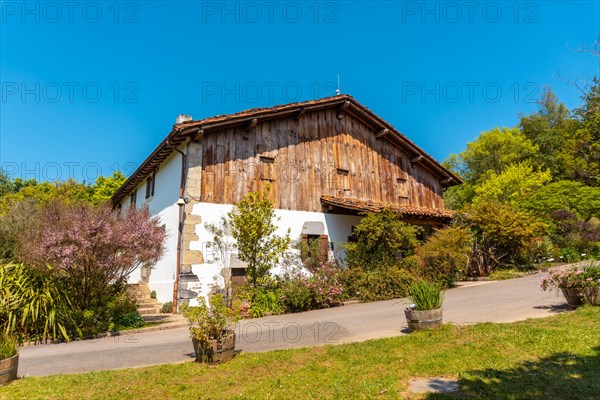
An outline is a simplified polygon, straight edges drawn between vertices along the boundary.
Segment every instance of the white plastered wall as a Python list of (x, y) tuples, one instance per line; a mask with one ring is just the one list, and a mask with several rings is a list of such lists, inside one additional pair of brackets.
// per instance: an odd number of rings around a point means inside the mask
[[(232, 210), (233, 206), (225, 204), (198, 203), (193, 205), (192, 214), (201, 216), (202, 223), (196, 225), (196, 232), (201, 241), (190, 242), (190, 249), (203, 252), (205, 263), (192, 265), (192, 272), (199, 277), (199, 283), (193, 290), (206, 297), (211, 289), (211, 285), (215, 283), (215, 277), (219, 277), (222, 263), (214, 262), (208, 242), (212, 241), (212, 235), (206, 230), (206, 224), (213, 224), (218, 225), (221, 217), (226, 216), (228, 212)], [(275, 222), (278, 226), (277, 235), (285, 235), (289, 227), (292, 241), (299, 239), (305, 222), (322, 222), (324, 226), (324, 234), (329, 235), (329, 241), (334, 244), (334, 252), (339, 256), (343, 256), (337, 247), (336, 243), (346, 242), (351, 233), (352, 226), (357, 224), (361, 217), (356, 216), (285, 210), (276, 209), (275, 211), (280, 220)], [(271, 272), (277, 273), (277, 269)]]

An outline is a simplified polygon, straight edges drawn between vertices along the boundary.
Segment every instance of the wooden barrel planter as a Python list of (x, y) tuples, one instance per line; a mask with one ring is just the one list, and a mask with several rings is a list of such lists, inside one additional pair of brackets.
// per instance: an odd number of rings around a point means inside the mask
[(443, 322), (442, 317), (442, 308), (431, 310), (419, 311), (412, 309), (408, 308), (404, 310), (409, 329), (412, 331), (430, 329), (435, 329), (441, 327)]
[(211, 340), (209, 346), (204, 349), (196, 339), (192, 338), (193, 345), (196, 356), (196, 362), (211, 364), (221, 364), (231, 360), (235, 354), (235, 333), (231, 330), (227, 335), (222, 337), (220, 341), (216, 340)]
[(600, 287), (592, 288), (588, 288), (590, 287), (584, 289), (583, 294), (583, 301), (588, 304), (599, 305), (600, 305)]
[(17, 374), (18, 366), (19, 355), (17, 354), (14, 356), (6, 359), (0, 360), (0, 385), (3, 385), (17, 378)]
[(582, 305), (582, 299), (581, 297), (578, 289), (566, 288), (561, 288), (561, 290), (569, 306), (575, 308), (581, 305)]

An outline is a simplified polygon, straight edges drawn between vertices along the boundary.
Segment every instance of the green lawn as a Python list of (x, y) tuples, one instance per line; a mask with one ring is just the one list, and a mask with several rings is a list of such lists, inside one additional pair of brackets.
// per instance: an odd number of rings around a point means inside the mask
[(408, 398), (404, 393), (411, 377), (445, 376), (459, 378), (462, 392), (454, 397), (435, 395), (419, 397), (429, 399), (472, 398), (501, 399), (600, 399), (600, 307), (587, 306), (575, 311), (543, 319), (529, 320), (512, 324), (481, 324), (468, 327), (446, 326), (440, 331), (414, 333), (407, 336), (354, 344), (240, 355), (230, 363), (213, 368), (191, 363), (85, 374), (22, 379), (0, 389), (0, 399), (242, 399), (389, 399)]

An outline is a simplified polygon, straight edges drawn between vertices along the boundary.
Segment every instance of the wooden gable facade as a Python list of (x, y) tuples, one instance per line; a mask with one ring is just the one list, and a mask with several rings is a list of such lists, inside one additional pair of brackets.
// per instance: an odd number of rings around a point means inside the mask
[(249, 192), (269, 188), (271, 199), (278, 209), (300, 211), (356, 214), (362, 211), (378, 211), (384, 208), (392, 208), (403, 214), (407, 220), (416, 220), (420, 223), (438, 223), (450, 220), (452, 213), (444, 209), (442, 188), (461, 183), (460, 179), (424, 152), (406, 137), (350, 96), (343, 95), (323, 99), (247, 111), (177, 124), (166, 138), (120, 189), (113, 198), (113, 204), (117, 204), (180, 145), (192, 142), (200, 148), (200, 157), (187, 161), (187, 169), (201, 170), (200, 186), (184, 190), (197, 202), (233, 205)]
[(338, 119), (337, 109), (323, 109), (303, 114), (299, 117), (283, 117), (261, 122), (249, 129), (242, 126), (219, 130), (203, 135), (202, 142), (203, 148), (201, 193), (196, 194), (206, 203), (236, 204), (247, 192), (263, 190), (269, 185), (271, 198), (276, 208), (301, 211), (321, 212), (324, 206), (322, 198), (352, 199), (389, 205), (411, 206), (425, 209), (444, 210), (441, 180), (400, 148), (379, 137), (377, 132), (351, 114)]

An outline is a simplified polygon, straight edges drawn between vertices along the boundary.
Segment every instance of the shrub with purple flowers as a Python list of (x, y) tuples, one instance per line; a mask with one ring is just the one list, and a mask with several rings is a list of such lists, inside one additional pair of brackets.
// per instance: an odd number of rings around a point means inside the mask
[(339, 277), (339, 269), (334, 263), (323, 263), (314, 273), (312, 277), (308, 281), (307, 285), (311, 292), (315, 308), (326, 308), (337, 305), (341, 302), (344, 289)]
[(300, 270), (284, 276), (282, 284), (282, 301), (287, 311), (292, 312), (296, 312), (305, 311), (313, 309), (328, 308), (340, 304), (342, 300), (342, 296), (344, 289), (339, 276), (339, 268), (333, 263), (323, 263), (321, 266), (315, 269), (312, 275)]

